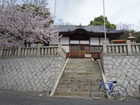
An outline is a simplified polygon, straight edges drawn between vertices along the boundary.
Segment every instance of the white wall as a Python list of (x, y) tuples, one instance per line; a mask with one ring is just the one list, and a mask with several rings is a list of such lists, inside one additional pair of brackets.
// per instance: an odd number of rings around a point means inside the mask
[(99, 37), (91, 37), (90, 40), (90, 45), (99, 45)]
[[(100, 45), (102, 45), (102, 44), (105, 40), (104, 36), (103, 38), (102, 36), (100, 39)], [(109, 38), (106, 38), (107, 43), (109, 43)]]
[(67, 52), (69, 52), (69, 37), (62, 37), (60, 41), (64, 50)]
[(60, 41), (62, 45), (63, 44), (69, 44), (69, 37), (62, 37)]

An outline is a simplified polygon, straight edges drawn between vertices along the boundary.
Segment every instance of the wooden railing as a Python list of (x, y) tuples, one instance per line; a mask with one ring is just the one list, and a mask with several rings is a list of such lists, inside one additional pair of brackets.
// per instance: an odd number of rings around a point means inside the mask
[(64, 58), (66, 57), (66, 53), (62, 47), (60, 46), (44, 46), (30, 47), (22, 47), (18, 46), (20, 47), (14, 47), (10, 48), (6, 47), (1, 47), (0, 50), (0, 57), (15, 57), (30, 56), (39, 56), (54, 55), (58, 55), (58, 54), (62, 56)]
[(131, 42), (128, 40), (126, 44), (104, 44), (103, 47), (103, 54), (107, 54), (118, 55), (131, 55), (135, 54), (140, 55), (140, 43), (137, 43)]

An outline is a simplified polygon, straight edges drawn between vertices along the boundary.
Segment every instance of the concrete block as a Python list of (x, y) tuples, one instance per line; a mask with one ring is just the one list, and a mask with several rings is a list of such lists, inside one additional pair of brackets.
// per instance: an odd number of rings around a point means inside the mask
[(134, 62), (136, 63), (140, 61), (140, 59), (136, 58), (135, 58)]
[(123, 85), (126, 86), (128, 85), (129, 81), (125, 80), (124, 81)]
[(104, 69), (108, 69), (108, 65), (104, 65)]
[(121, 62), (127, 63), (128, 61), (127, 57), (126, 59), (125, 57), (122, 62), (122, 59)]
[(132, 79), (130, 82), (131, 85), (134, 85), (135, 83)]
[(112, 69), (114, 67), (112, 65), (108, 65), (108, 69)]
[[(13, 90), (11, 89), (22, 91), (22, 90), (25, 91), (27, 90), (30, 91), (36, 90), (37, 92), (37, 89), (40, 91), (42, 89), (43, 89), (41, 84), (43, 84), (44, 88), (48, 87), (45, 85), (51, 85), (52, 87), (52, 83), (47, 83), (39, 82), (44, 78), (48, 78), (48, 82), (51, 75), (53, 75), (57, 77), (60, 72), (60, 68), (64, 62), (60, 62), (60, 60), (62, 61), (61, 57), (56, 57), (58, 58), (52, 57), (47, 58), (38, 57), (34, 58), (30, 57), (31, 58), (10, 58), (0, 59), (0, 68), (3, 69), (2, 74), (0, 71), (0, 81), (1, 85), (4, 89), (8, 89)], [(54, 67), (56, 66), (58, 68), (57, 71)], [(46, 69), (43, 69), (45, 68), (46, 66)], [(49, 69), (47, 69), (48, 68), (49, 66)], [(53, 72), (55, 73), (50, 73)], [(38, 86), (35, 88), (34, 87)], [(52, 70), (53, 69), (55, 70)], [(56, 73), (57, 72), (59, 73)], [(54, 86), (54, 83), (53, 84)]]
[(119, 66), (118, 67), (119, 70), (123, 70), (124, 68), (125, 67), (121, 65)]
[(117, 83), (122, 85), (124, 82), (124, 80), (120, 78), (119, 78), (117, 82), (119, 82)]

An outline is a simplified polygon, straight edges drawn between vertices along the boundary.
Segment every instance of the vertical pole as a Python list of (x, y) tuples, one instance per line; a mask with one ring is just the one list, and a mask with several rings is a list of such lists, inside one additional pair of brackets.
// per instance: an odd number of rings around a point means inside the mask
[(54, 21), (55, 23), (56, 13), (56, 0), (55, 0), (54, 7)]
[(105, 40), (105, 44), (107, 44), (106, 39), (106, 25), (105, 12), (105, 4), (104, 0), (103, 1), (103, 9), (104, 21), (104, 34)]

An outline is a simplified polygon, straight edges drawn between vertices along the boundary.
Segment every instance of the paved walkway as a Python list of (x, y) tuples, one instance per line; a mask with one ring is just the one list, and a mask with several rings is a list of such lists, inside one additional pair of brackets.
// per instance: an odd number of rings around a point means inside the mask
[(20, 93), (11, 92), (5, 91), (0, 91), (0, 105), (140, 105), (140, 98), (134, 99), (135, 98), (130, 98), (125, 101), (119, 101), (103, 99), (103, 100), (86, 99), (69, 98), (65, 98), (49, 97), (42, 96), (40, 97), (38, 96)]

